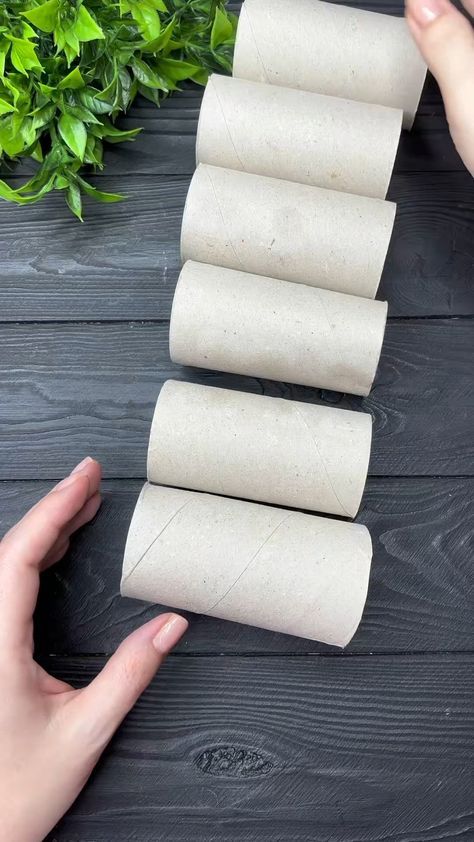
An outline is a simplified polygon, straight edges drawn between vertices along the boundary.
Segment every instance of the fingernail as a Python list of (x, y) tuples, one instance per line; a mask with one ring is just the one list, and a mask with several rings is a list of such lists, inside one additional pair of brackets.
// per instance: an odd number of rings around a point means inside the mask
[(55, 491), (62, 490), (73, 484), (78, 478), (77, 474), (72, 474), (67, 477), (58, 483), (52, 490)]
[(444, 9), (443, 0), (415, 0), (410, 6), (410, 10), (413, 15), (421, 27), (431, 23), (443, 13)]
[(184, 618), (179, 615), (171, 615), (170, 618), (160, 630), (153, 640), (153, 644), (156, 650), (162, 654), (167, 654), (176, 644), (180, 639), (188, 627), (188, 623)]
[(90, 463), (93, 461), (91, 457), (87, 456), (79, 463), (76, 466), (70, 473), (70, 475), (73, 475), (79, 472), (84, 468)]

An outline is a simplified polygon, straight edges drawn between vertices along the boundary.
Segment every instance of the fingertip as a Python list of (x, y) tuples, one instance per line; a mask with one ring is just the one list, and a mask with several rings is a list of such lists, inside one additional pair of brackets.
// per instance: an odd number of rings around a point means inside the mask
[(70, 473), (71, 476), (81, 471), (94, 461), (91, 456), (87, 456), (80, 462), (74, 467)]
[(406, 0), (406, 9), (408, 13), (412, 18), (416, 25), (422, 29), (426, 28), (442, 15), (454, 8), (449, 0)]
[(189, 625), (188, 621), (180, 615), (172, 613), (167, 615), (165, 621), (153, 638), (153, 645), (159, 654), (163, 655), (167, 655), (171, 650), (179, 641), (187, 630)]
[(81, 487), (81, 486), (89, 488), (89, 478), (86, 472), (79, 472), (77, 473), (73, 473), (66, 477), (54, 486), (50, 493), (54, 494), (57, 493), (62, 493), (70, 489), (74, 486)]

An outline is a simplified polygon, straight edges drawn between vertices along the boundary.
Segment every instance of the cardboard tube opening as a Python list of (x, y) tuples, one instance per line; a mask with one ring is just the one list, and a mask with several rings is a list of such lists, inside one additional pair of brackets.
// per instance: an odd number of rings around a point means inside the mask
[(412, 127), (426, 75), (426, 66), (411, 36), (404, 19), (392, 16), (314, 0), (245, 0), (240, 13), (234, 57), (233, 76), (273, 85), (301, 89), (328, 95), (401, 109), (404, 113), (404, 129)]
[(183, 261), (192, 260), (359, 296), (373, 298), (378, 288), (393, 228), (396, 206), (390, 202), (228, 169), (201, 164), (194, 174), (187, 197), (182, 223), (181, 248)]
[(278, 632), (295, 635), (343, 647), (350, 641), (360, 621), (367, 595), (372, 549), (369, 531), (363, 526), (207, 494), (146, 484), (142, 491), (133, 516), (126, 544), (121, 586), (122, 595), (261, 627)]
[(387, 303), (342, 294), (214, 266), (188, 261), (182, 269), (173, 301), (170, 326), (170, 355), (174, 362), (187, 365), (366, 396), (370, 391), (375, 376), (383, 340), (387, 313)]
[(401, 110), (293, 89), (265, 85), (260, 83), (213, 74), (209, 79), (204, 95), (199, 117), (196, 151), (197, 162), (375, 198), (385, 198), (393, 168), (401, 130), (402, 116)]

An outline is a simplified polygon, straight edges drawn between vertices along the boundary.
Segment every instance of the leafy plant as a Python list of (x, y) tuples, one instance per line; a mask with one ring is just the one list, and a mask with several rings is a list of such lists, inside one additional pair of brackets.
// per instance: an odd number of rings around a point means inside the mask
[(205, 85), (209, 71), (230, 72), (236, 25), (236, 18), (225, 10), (225, 0), (44, 0), (8, 0), (0, 4), (0, 160), (8, 163), (29, 157), (38, 163), (36, 172), (28, 182), (15, 189), (0, 179), (0, 197), (20, 205), (35, 202), (55, 188), (64, 191), (68, 207), (82, 220), (82, 193), (105, 202), (119, 201), (124, 196), (98, 190), (85, 179), (83, 167), (103, 170), (103, 141), (115, 143), (134, 139), (140, 129), (122, 130), (115, 125), (117, 116), (126, 111), (139, 93), (157, 105), (185, 79)]

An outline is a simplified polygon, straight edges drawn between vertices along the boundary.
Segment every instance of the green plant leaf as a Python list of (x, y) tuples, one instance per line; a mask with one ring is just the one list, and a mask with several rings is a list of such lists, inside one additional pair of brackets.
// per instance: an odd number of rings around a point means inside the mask
[(22, 34), (23, 38), (28, 39), (35, 39), (38, 37), (37, 34), (33, 28), (25, 21), (22, 25)]
[(174, 17), (158, 37), (145, 43), (141, 48), (143, 53), (157, 53), (164, 50), (168, 45), (172, 36), (176, 23)]
[(157, 69), (160, 74), (174, 82), (182, 81), (191, 78), (201, 70), (200, 66), (185, 61), (168, 58), (160, 58), (157, 63)]
[(110, 103), (104, 102), (97, 98), (97, 96), (100, 92), (91, 88), (87, 88), (79, 91), (79, 97), (82, 104), (95, 114), (108, 114), (112, 111), (113, 107)]
[(68, 185), (65, 194), (67, 205), (74, 214), (81, 222), (83, 221), (82, 214), (82, 201), (80, 189), (76, 183), (72, 182)]
[(192, 81), (199, 85), (206, 86), (209, 76), (209, 70), (201, 69), (191, 77)]
[(104, 193), (81, 179), (83, 164), (102, 169), (103, 151), (105, 144), (134, 140), (140, 129), (119, 129), (114, 122), (121, 112), (126, 112), (139, 92), (157, 106), (186, 79), (204, 85), (210, 72), (230, 72), (232, 64), (232, 48), (236, 26), (236, 16), (227, 13), (225, 0), (0, 0), (0, 160), (28, 158), (39, 162), (35, 175), (21, 186), (1, 184), (0, 196), (21, 205), (37, 201), (51, 189), (64, 189), (72, 212), (82, 217), (81, 193), (103, 201), (119, 201), (122, 195)]
[(131, 68), (137, 80), (141, 83), (149, 87), (158, 89), (164, 91), (168, 91), (170, 87), (169, 83), (163, 76), (159, 75), (152, 70), (146, 62), (136, 57), (132, 57), (131, 62)]
[(46, 84), (39, 82), (38, 87), (42, 94), (46, 97), (50, 98), (52, 94), (56, 91), (56, 88)]
[(84, 106), (80, 105), (64, 105), (64, 112), (72, 115), (76, 117), (86, 123), (101, 125), (100, 120), (88, 109)]
[(84, 5), (81, 5), (78, 11), (76, 20), (73, 29), (75, 35), (79, 41), (86, 42), (105, 38), (103, 30), (96, 22)]
[(130, 0), (129, 7), (134, 20), (138, 23), (144, 37), (149, 40), (158, 38), (161, 31), (161, 22), (156, 10), (145, 0), (137, 0), (134, 2)]
[(33, 43), (23, 39), (16, 38), (12, 36), (7, 36), (11, 42), (11, 49), (10, 56), (13, 66), (22, 74), (28, 76), (28, 70), (37, 69), (42, 70), (42, 66), (37, 57)]
[(87, 132), (84, 124), (80, 119), (68, 114), (62, 114), (58, 122), (59, 133), (64, 141), (74, 154), (82, 161), (84, 156), (87, 139)]
[(58, 90), (71, 89), (79, 89), (85, 87), (85, 82), (78, 67), (76, 67), (59, 82), (58, 87), (57, 85)]
[(39, 141), (38, 140), (35, 147), (31, 153), (31, 157), (36, 161), (41, 163), (43, 160), (43, 153), (41, 145)]
[(214, 50), (220, 45), (233, 37), (233, 27), (231, 22), (224, 11), (217, 7), (215, 13), (211, 34), (211, 48)]
[(94, 134), (98, 137), (106, 139), (110, 142), (132, 141), (142, 131), (141, 127), (129, 130), (121, 130), (110, 124), (102, 126), (97, 130), (93, 129)]
[(49, 0), (41, 5), (22, 13), (21, 14), (35, 26), (44, 32), (51, 33), (54, 29), (56, 25), (60, 3), (60, 0)]
[(56, 113), (56, 104), (47, 104), (41, 108), (37, 109), (29, 115), (33, 117), (32, 125), (35, 130), (42, 128), (46, 125), (52, 120)]
[(113, 203), (121, 201), (126, 197), (122, 194), (118, 194), (101, 191), (95, 188), (79, 176), (78, 179), (78, 183), (87, 195), (100, 201), (107, 203)]
[(0, 116), (1, 116), (8, 113), (17, 111), (16, 107), (12, 104), (5, 100), (1, 98), (0, 99)]
[(158, 11), (166, 12), (169, 10), (163, 1), (164, 0), (146, 0), (149, 6), (153, 8)]

